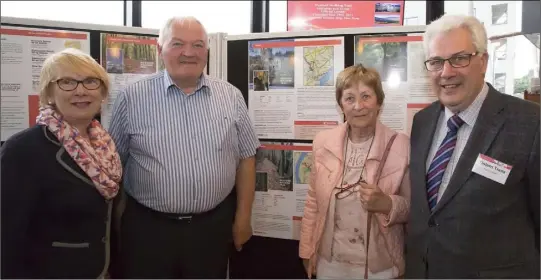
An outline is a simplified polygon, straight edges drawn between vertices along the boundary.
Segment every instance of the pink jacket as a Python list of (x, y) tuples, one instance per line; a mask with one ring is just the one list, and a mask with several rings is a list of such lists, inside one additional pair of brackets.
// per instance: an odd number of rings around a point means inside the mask
[[(313, 142), (313, 167), (301, 227), (299, 255), (304, 259), (310, 259), (311, 266), (315, 266), (317, 262), (317, 254), (324, 229), (330, 200), (330, 196), (342, 177), (344, 141), (347, 125), (344, 123), (335, 128), (318, 133)], [(382, 172), (378, 186), (383, 192), (389, 194), (392, 201), (392, 208), (389, 215), (379, 214), (374, 214), (380, 231), (379, 240), (370, 240), (370, 245), (386, 246), (391, 257), (395, 262), (398, 268), (395, 278), (404, 274), (404, 226), (408, 219), (410, 198), (409, 165), (409, 139), (406, 135), (399, 133), (392, 146)], [(374, 142), (367, 159), (365, 167), (367, 174), (366, 183), (374, 183), (378, 165), (383, 155), (387, 143), (395, 132), (378, 121), (375, 132)], [(369, 266), (371, 270), (378, 269), (378, 260), (369, 259)]]

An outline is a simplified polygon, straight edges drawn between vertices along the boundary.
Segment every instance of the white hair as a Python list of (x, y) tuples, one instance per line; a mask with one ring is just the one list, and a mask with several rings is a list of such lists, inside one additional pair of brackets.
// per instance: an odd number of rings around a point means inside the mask
[(423, 41), (425, 54), (428, 58), (430, 44), (433, 38), (440, 34), (445, 33), (458, 28), (464, 28), (470, 32), (473, 44), (477, 52), (484, 53), (487, 51), (487, 34), (484, 25), (476, 18), (472, 16), (446, 14), (428, 25), (423, 36)]
[(175, 23), (179, 23), (181, 24), (185, 23), (190, 24), (194, 23), (199, 24), (202, 28), (205, 35), (207, 45), (207, 49), (210, 42), (207, 32), (203, 24), (196, 18), (191, 16), (186, 16), (188, 17), (172, 17), (167, 20), (164, 25), (160, 30), (158, 40), (158, 44), (162, 47), (169, 38), (170, 38), (172, 31), (172, 27)]

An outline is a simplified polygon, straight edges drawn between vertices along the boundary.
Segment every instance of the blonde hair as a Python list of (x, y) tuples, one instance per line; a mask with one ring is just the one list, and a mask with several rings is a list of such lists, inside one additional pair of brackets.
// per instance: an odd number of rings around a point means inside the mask
[(40, 75), (39, 86), (40, 102), (41, 106), (47, 106), (51, 97), (52, 92), (50, 86), (52, 81), (59, 78), (60, 71), (66, 71), (89, 76), (103, 80), (102, 81), (101, 89), (103, 98), (107, 98), (109, 94), (110, 81), (107, 73), (102, 66), (95, 61), (91, 56), (77, 49), (72, 48), (68, 48), (51, 55), (44, 61)]
[(425, 56), (428, 57), (430, 52), (429, 48), (430, 44), (434, 37), (440, 34), (446, 33), (454, 29), (463, 28), (469, 31), (474, 46), (477, 52), (484, 53), (487, 51), (487, 33), (484, 26), (476, 17), (463, 15), (456, 15), (446, 14), (438, 19), (430, 23), (426, 28), (423, 38)]
[(341, 100), (343, 95), (343, 91), (349, 88), (356, 86), (360, 83), (362, 83), (369, 87), (373, 89), (377, 98), (378, 105), (382, 105), (385, 97), (380, 76), (377, 70), (373, 68), (365, 68), (362, 64), (358, 64), (353, 66), (348, 67), (339, 73), (337, 79), (335, 95), (336, 93), (336, 100), (340, 107), (342, 107)]

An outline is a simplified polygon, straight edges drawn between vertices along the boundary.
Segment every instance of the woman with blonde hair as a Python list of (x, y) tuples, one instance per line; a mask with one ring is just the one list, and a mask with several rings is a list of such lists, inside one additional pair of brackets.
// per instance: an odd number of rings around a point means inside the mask
[(313, 142), (313, 167), (301, 227), (300, 254), (309, 278), (315, 274), (318, 279), (337, 279), (366, 278), (385, 279), (402, 277), (404, 270), (404, 225), (407, 221), (409, 210), (409, 139), (406, 135), (396, 132), (382, 124), (379, 119), (384, 98), (380, 77), (376, 70), (357, 65), (346, 68), (339, 74), (336, 87), (336, 99), (344, 115), (345, 122), (336, 128), (319, 132)]
[(114, 143), (109, 135), (95, 118), (109, 93), (109, 81), (107, 73), (91, 56), (75, 49), (67, 49), (47, 57), (43, 65), (40, 76), (40, 111), (34, 126), (12, 136), (3, 145), (0, 153), (1, 167), (1, 231), (2, 278), (102, 278), (107, 275), (110, 256), (110, 240), (112, 201), (119, 191), (122, 172), (122, 166)]

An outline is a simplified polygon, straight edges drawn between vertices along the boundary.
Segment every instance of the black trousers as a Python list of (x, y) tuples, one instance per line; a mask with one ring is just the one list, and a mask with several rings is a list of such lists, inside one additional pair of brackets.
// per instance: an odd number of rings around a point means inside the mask
[(180, 215), (168, 214), (155, 211), (144, 206), (128, 195), (126, 199), (126, 207), (122, 217), (120, 229), (120, 251), (118, 255), (120, 268), (118, 277), (123, 278), (139, 279), (143, 278), (150, 279), (191, 278), (226, 279), (228, 260), (233, 248), (232, 229), (236, 207), (235, 190), (223, 202), (214, 209), (208, 212), (194, 215), (190, 218), (184, 218)]

